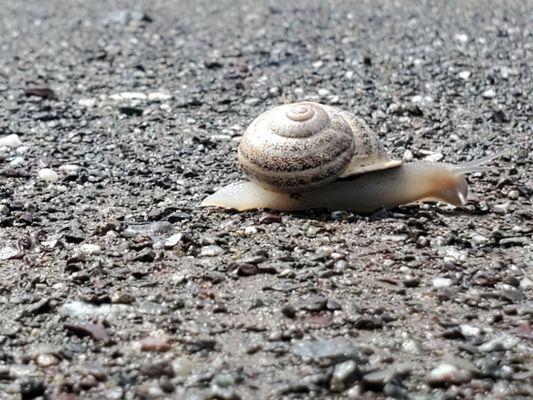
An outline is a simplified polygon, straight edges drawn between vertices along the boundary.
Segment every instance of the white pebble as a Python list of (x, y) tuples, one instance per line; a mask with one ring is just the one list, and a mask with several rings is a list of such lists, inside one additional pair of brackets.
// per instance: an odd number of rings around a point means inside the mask
[(520, 194), (519, 193), (517, 190), (510, 190), (507, 195), (508, 198), (512, 200), (516, 200), (518, 199)]
[(524, 289), (529, 289), (533, 288), (533, 281), (530, 279), (526, 277), (524, 277), (520, 282), (520, 287)]
[(494, 98), (496, 95), (496, 93), (493, 88), (485, 90), (482, 94), (482, 97), (485, 98), (489, 99), (490, 98)]
[(172, 95), (171, 95), (167, 93), (158, 92), (148, 93), (148, 100), (152, 102), (161, 102), (166, 101), (172, 98)]
[(90, 108), (94, 107), (96, 105), (96, 101), (98, 101), (94, 98), (84, 98), (86, 99), (82, 99), (78, 100), (78, 104), (83, 107)]
[(80, 246), (81, 251), (86, 254), (91, 255), (101, 254), (101, 248), (99, 245), (95, 244), (93, 244), (85, 243)]
[(509, 212), (509, 208), (511, 204), (512, 203), (508, 201), (502, 204), (495, 204), (493, 207), (494, 212), (502, 214), (505, 214)]
[(143, 93), (139, 92), (121, 92), (123, 93), (118, 93), (110, 95), (109, 97), (110, 99), (115, 101), (132, 100), (146, 100), (147, 96)]
[(7, 247), (0, 248), (0, 260), (8, 260), (12, 258), (18, 257), (20, 254), (20, 252), (16, 247), (12, 246), (5, 246)]
[(269, 93), (274, 96), (276, 96), (280, 94), (281, 93), (281, 89), (277, 86), (274, 86), (269, 88)]
[(218, 256), (224, 254), (224, 250), (220, 247), (216, 245), (208, 245), (201, 248), (200, 256), (204, 256), (211, 257)]
[(123, 304), (103, 304), (98, 306), (78, 301), (74, 301), (69, 303), (66, 303), (61, 307), (60, 311), (62, 315), (77, 318), (92, 318), (100, 316), (108, 318), (120, 314), (124, 314), (132, 311), (134, 307)]
[(438, 289), (443, 288), (447, 288), (451, 286), (452, 284), (452, 280), (448, 278), (440, 277), (435, 277), (437, 278), (433, 278), (432, 283), (433, 287)]
[(235, 132), (242, 132), (243, 130), (242, 126), (237, 124), (230, 126), (228, 129)]
[(53, 365), (58, 365), (59, 361), (54, 355), (50, 354), (38, 354), (36, 358), (36, 364), (44, 368), (49, 367)]
[(330, 93), (330, 91), (328, 89), (322, 88), (318, 90), (318, 95), (321, 97), (325, 97), (329, 95)]
[(22, 155), (28, 152), (30, 148), (29, 147), (25, 145), (22, 145), (15, 149), (16, 154)]
[(341, 101), (339, 96), (335, 95), (331, 96), (330, 95), (329, 100), (330, 104), (334, 105), (338, 105), (341, 104)]
[(452, 247), (449, 247), (444, 250), (445, 257), (444, 258), (445, 263), (446, 262), (450, 262), (457, 263), (466, 261), (468, 257), (467, 253), (463, 251), (461, 251)]
[(244, 231), (245, 235), (249, 236), (257, 233), (257, 228), (254, 226), (246, 226), (244, 229)]
[(411, 98), (411, 102), (416, 104), (420, 104), (424, 105), (433, 102), (433, 98), (431, 96), (425, 95), (424, 96), (420, 95), (416, 95)]
[(510, 75), (515, 76), (517, 75), (517, 71), (514, 69), (506, 67), (501, 67), (500, 69), (500, 73), (503, 79), (508, 79)]
[(25, 162), (25, 161), (24, 157), (18, 156), (14, 158), (9, 162), (10, 166), (15, 167), (23, 165)]
[(432, 383), (439, 383), (443, 382), (456, 383), (461, 383), (469, 381), (471, 377), (470, 373), (467, 371), (461, 370), (453, 365), (449, 364), (441, 364), (431, 371), (428, 376), (428, 381)]
[(48, 168), (46, 168), (39, 170), (38, 173), (39, 178), (45, 181), (50, 182), (56, 182), (60, 179), (59, 178), (58, 174), (52, 169)]
[(215, 134), (210, 136), (210, 141), (215, 143), (220, 142), (226, 142), (231, 140), (231, 136), (229, 135), (219, 134)]
[(188, 375), (194, 366), (194, 364), (190, 359), (183, 357), (179, 357), (173, 361), (172, 364), (172, 368), (174, 372), (175, 372), (177, 376), (181, 376), (183, 377)]
[(255, 97), (253, 97), (245, 99), (245, 104), (250, 106), (254, 106), (260, 103), (261, 100), (260, 99)]
[(77, 174), (77, 173), (80, 168), (80, 166), (79, 165), (71, 164), (64, 164), (60, 166), (59, 165), (58, 170), (61, 172), (68, 175), (73, 175)]
[(414, 156), (411, 150), (408, 149), (404, 151), (402, 158), (403, 160), (408, 162), (413, 160), (414, 158)]
[(483, 244), (488, 242), (489, 240), (488, 238), (480, 234), (476, 233), (474, 233), (473, 235), (472, 233), (471, 239), (470, 237), (471, 242), (478, 244)]
[(20, 140), (19, 136), (15, 134), (11, 134), (3, 137), (0, 137), (0, 147), (7, 146), (5, 147), (16, 148), (22, 145), (22, 141)]
[(455, 39), (463, 43), (467, 42), (469, 38), (468, 35), (464, 34), (457, 34), (455, 35)]
[(479, 336), (481, 333), (481, 328), (470, 325), (464, 324), (460, 326), (460, 330), (463, 336), (468, 337), (472, 337)]
[(424, 157), (424, 160), (431, 162), (438, 162), (442, 160), (443, 158), (443, 154), (441, 153), (434, 153)]
[(458, 74), (459, 78), (460, 78), (464, 80), (468, 80), (470, 78), (471, 74), (471, 72), (469, 71), (462, 71)]
[(175, 246), (183, 240), (183, 234), (180, 232), (181, 233), (177, 233), (170, 236), (164, 241), (164, 246), (168, 248), (171, 248)]

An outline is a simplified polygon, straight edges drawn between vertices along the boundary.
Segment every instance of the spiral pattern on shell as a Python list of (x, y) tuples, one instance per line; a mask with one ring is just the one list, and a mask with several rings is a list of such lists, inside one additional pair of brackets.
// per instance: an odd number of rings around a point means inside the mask
[(238, 148), (238, 159), (242, 168), (249, 178), (267, 190), (286, 193), (298, 193), (324, 185), (338, 178), (398, 166), (400, 161), (392, 160), (385, 151), (379, 139), (365, 123), (354, 115), (340, 109), (311, 102), (301, 102), (275, 107), (256, 118), (245, 131)]
[(249, 178), (267, 189), (280, 192), (293, 193), (310, 189), (332, 181), (338, 176), (349, 162), (354, 152), (354, 138), (351, 128), (334, 108), (310, 102), (302, 102), (275, 107), (256, 118), (246, 130), (241, 140), (238, 151), (239, 162)]

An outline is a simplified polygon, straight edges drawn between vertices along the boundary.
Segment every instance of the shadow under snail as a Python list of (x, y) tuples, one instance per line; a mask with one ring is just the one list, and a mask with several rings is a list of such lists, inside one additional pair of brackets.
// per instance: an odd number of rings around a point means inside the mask
[(382, 208), (388, 209), (403, 204), (419, 201), (440, 201), (457, 206), (465, 205), (467, 197), (467, 183), (464, 177), (467, 173), (485, 170), (484, 164), (499, 156), (499, 154), (456, 165), (438, 162), (418, 161), (403, 163), (392, 158), (387, 154), (377, 136), (362, 120), (350, 113), (337, 108), (312, 102), (301, 102), (278, 106), (258, 116), (246, 130), (238, 146), (238, 161), (250, 181), (240, 181), (226, 186), (204, 199), (201, 206), (215, 206), (242, 211), (263, 208), (284, 211), (294, 211), (317, 208), (352, 211), (359, 213), (371, 213)]

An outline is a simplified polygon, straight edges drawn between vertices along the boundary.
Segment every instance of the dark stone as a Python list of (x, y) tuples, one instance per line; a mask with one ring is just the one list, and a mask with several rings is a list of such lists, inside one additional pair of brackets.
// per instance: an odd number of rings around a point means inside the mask
[(43, 381), (36, 379), (31, 378), (26, 380), (25, 380), (20, 383), (20, 392), (22, 400), (32, 400), (40, 396), (44, 395), (46, 387)]

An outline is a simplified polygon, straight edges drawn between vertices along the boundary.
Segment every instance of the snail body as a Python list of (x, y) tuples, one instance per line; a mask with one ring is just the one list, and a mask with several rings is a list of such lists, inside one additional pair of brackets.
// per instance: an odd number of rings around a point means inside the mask
[(398, 205), (418, 201), (440, 201), (458, 206), (467, 203), (467, 183), (464, 174), (485, 169), (483, 165), (495, 157), (489, 157), (458, 165), (421, 161), (406, 163), (393, 159), (387, 154), (377, 136), (361, 119), (341, 109), (310, 102), (303, 102), (278, 106), (257, 117), (245, 131), (238, 148), (238, 160), (243, 170), (250, 180), (234, 183), (224, 187), (203, 201), (201, 206), (215, 206), (234, 209), (241, 211), (262, 208), (284, 211), (293, 211), (317, 208), (352, 211), (360, 213), (370, 213), (382, 208), (392, 208)]

